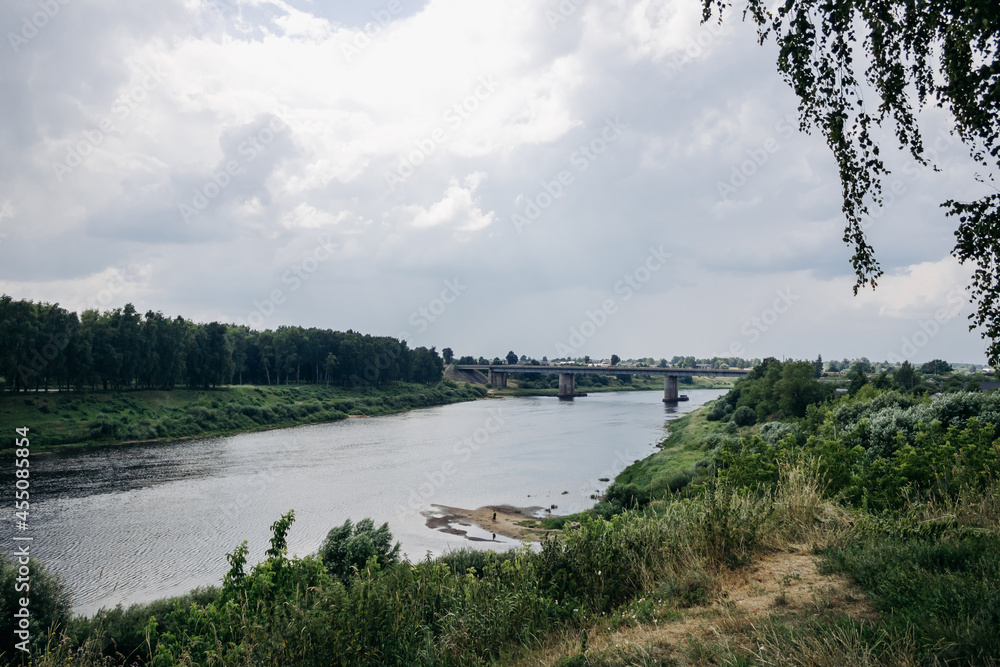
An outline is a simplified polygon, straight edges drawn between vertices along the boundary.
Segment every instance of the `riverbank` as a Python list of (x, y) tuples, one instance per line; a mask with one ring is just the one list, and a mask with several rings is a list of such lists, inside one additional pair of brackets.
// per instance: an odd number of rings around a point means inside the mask
[(174, 441), (336, 421), (350, 417), (387, 415), (412, 409), (475, 400), (486, 396), (486, 388), (445, 380), (435, 385), (403, 383), (391, 386), (350, 388), (320, 385), (274, 386), (230, 386), (209, 390), (176, 389), (168, 391), (144, 390), (117, 392), (36, 392), (0, 395), (0, 420), (4, 432), (23, 427), (29, 427), (33, 453), (62, 452), (112, 445)]
[[(716, 444), (709, 434), (748, 435), (756, 431), (758, 427), (739, 428), (720, 422), (707, 421), (712, 402), (670, 422), (668, 436), (661, 442), (657, 451), (647, 457), (634, 462), (617, 475), (601, 501), (590, 510), (568, 515), (553, 515), (538, 507), (512, 507), (508, 505), (492, 505), (473, 509), (446, 507), (428, 516), (427, 526), (439, 530), (462, 530), (458, 526), (475, 526), (481, 530), (514, 540), (540, 541), (544, 536), (578, 524), (584, 515), (601, 515), (617, 513), (637, 500), (642, 504), (664, 496), (705, 476), (712, 468), (712, 452), (705, 450), (706, 443)], [(495, 510), (496, 522), (491, 518)]]
[[(402, 664), (620, 667), (624, 665), (834, 665), (999, 664), (1000, 646), (995, 630), (1000, 560), (1000, 486), (996, 477), (994, 425), (977, 419), (996, 414), (997, 400), (971, 395), (924, 402), (897, 394), (869, 394), (818, 406), (817, 419), (770, 422), (737, 442), (735, 423), (704, 420), (704, 411), (676, 422), (660, 453), (639, 462), (619, 483), (650, 491), (666, 475), (692, 469), (677, 456), (698, 450), (720, 463), (702, 480), (647, 500), (636, 510), (580, 515), (579, 525), (536, 548), (501, 552), (461, 549), (418, 561), (397, 560), (390, 535), (366, 545), (359, 558), (348, 549), (322, 549), (323, 556), (289, 557), (287, 536), (294, 516), (290, 511), (275, 523), (267, 560), (247, 569), (245, 546), (230, 554), (231, 569), (220, 585), (175, 598), (99, 612), (91, 618), (58, 618), (66, 636), (41, 634), (34, 664), (45, 667), (74, 663), (86, 667), (130, 664), (135, 657), (159, 664), (241, 664), (248, 658), (282, 667)], [(920, 445), (869, 467), (868, 457), (835, 457), (860, 420), (911, 409), (936, 419), (961, 405), (968, 419), (946, 431), (918, 420), (905, 421), (896, 438), (914, 435)], [(532, 529), (543, 509), (499, 505), (471, 511), (436, 505), (437, 514), (462, 526), (492, 524), (492, 510), (505, 530)], [(965, 476), (965, 485), (942, 489), (934, 472), (941, 469)], [(927, 502), (906, 500), (897, 487), (904, 467), (912, 491)], [(951, 438), (965, 444), (965, 450), (946, 449)], [(828, 426), (836, 420), (844, 426), (837, 438)], [(867, 493), (852, 498), (856, 479)], [(475, 541), (503, 543), (489, 534)]]

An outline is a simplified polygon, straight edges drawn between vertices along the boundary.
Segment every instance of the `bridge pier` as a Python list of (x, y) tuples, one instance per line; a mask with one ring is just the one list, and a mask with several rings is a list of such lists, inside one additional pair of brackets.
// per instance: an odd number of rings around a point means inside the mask
[(507, 373), (498, 372), (491, 369), (489, 371), (488, 381), (496, 388), (507, 388)]
[(575, 374), (569, 373), (559, 373), (559, 381), (558, 398), (565, 400), (572, 399), (575, 395)]
[(663, 403), (677, 403), (679, 398), (678, 385), (678, 376), (668, 375), (665, 378)]

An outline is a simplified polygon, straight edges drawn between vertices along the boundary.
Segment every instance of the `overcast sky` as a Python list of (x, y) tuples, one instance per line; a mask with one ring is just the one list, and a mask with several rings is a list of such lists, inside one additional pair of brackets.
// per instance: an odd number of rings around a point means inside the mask
[(968, 270), (949, 257), (956, 221), (943, 217), (940, 201), (980, 195), (966, 149), (948, 135), (948, 118), (938, 112), (923, 114), (938, 172), (890, 154), (896, 195), (867, 228), (886, 273), (877, 290), (854, 297), (835, 163), (822, 138), (798, 132), (795, 97), (776, 72), (774, 43), (760, 47), (748, 25), (701, 26), (697, 0), (504, 0), (250, 1), (238, 0), (6, 0), (0, 8), (5, 41), (0, 48), (0, 293), (58, 303), (72, 310), (125, 305), (206, 321), (246, 322), (258, 329), (293, 324), (401, 336), (415, 346), (451, 347), (457, 355), (611, 356), (861, 357), (984, 363), (984, 342), (966, 326)]

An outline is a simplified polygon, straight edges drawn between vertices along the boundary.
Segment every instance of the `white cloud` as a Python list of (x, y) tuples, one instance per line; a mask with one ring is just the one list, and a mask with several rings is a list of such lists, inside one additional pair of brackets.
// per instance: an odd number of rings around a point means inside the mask
[(412, 218), (412, 226), (418, 229), (442, 226), (449, 226), (459, 231), (470, 232), (482, 230), (493, 222), (496, 217), (493, 211), (483, 212), (479, 201), (474, 197), (474, 193), (487, 176), (482, 172), (476, 172), (466, 176), (461, 183), (456, 179), (452, 179), (443, 197), (426, 208), (415, 206), (405, 207), (406, 214)]
[[(933, 311), (968, 274), (940, 258), (949, 247), (953, 225), (936, 207), (974, 167), (957, 146), (942, 154), (944, 177), (903, 178), (907, 191), (870, 230), (888, 274), (877, 292), (853, 298), (835, 166), (822, 138), (776, 127), (796, 104), (773, 67), (774, 45), (761, 49), (734, 12), (722, 31), (700, 24), (700, 4), (684, 0), (587, 0), (553, 26), (547, 13), (567, 4), (529, 0), (428, 0), (373, 23), (384, 2), (362, 7), (283, 0), (159, 3), (152, 9), (118, 0), (74, 0), (21, 54), (4, 53), (0, 133), (3, 243), (0, 247), (0, 288), (16, 296), (80, 305), (121, 265), (153, 266), (119, 293), (175, 314), (242, 317), (324, 233), (337, 234), (338, 254), (280, 312), (284, 323), (370, 330), (404, 318), (423, 297), (414, 293), (396, 320), (388, 319), (402, 283), (432, 285), (458, 274), (474, 281), (479, 300), (507, 314), (485, 335), (472, 314), (435, 333), (444, 345), (487, 357), (514, 347), (540, 356), (580, 315), (545, 305), (571, 292), (581, 308), (589, 308), (650, 246), (668, 242), (688, 263), (683, 285), (665, 280), (645, 292), (637, 307), (605, 329), (595, 354), (722, 354), (743, 321), (765, 306), (775, 290), (792, 280), (811, 302), (781, 321), (794, 335), (775, 332), (756, 343), (761, 352), (797, 354), (837, 347), (853, 336), (881, 349), (890, 347), (891, 327)], [(518, 235), (509, 221), (518, 200), (535, 199), (567, 169), (573, 180), (530, 227)], [(620, 117), (630, 131), (580, 170), (570, 160), (602, 131), (606, 118)], [(108, 117), (116, 126), (61, 182), (51, 168)], [(716, 188), (770, 137), (781, 144), (725, 202)], [(231, 160), (240, 169), (189, 225), (177, 209), (212, 182)], [(410, 176), (390, 190), (384, 175), (424, 149)], [(18, 0), (0, 8), (0, 24), (16, 25), (32, 1)], [(973, 355), (982, 353), (978, 337), (938, 337)], [(288, 127), (268, 141), (262, 130), (275, 117)], [(683, 328), (670, 319), (676, 311), (693, 314)], [(329, 293), (339, 295), (336, 308), (317, 307)], [(118, 104), (142, 87), (123, 117)], [(541, 335), (524, 321), (544, 322)], [(482, 262), (488, 252), (504, 262)]]

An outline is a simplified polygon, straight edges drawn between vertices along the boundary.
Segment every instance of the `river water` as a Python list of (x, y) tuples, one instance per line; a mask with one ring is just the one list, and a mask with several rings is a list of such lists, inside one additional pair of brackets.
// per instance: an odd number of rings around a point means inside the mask
[[(394, 415), (170, 444), (103, 448), (74, 455), (35, 458), (31, 470), (31, 510), (29, 526), (33, 555), (62, 575), (73, 592), (75, 612), (90, 614), (98, 609), (180, 594), (200, 585), (218, 584), (228, 567), (224, 556), (247, 539), (252, 563), (261, 559), (268, 545), (271, 524), (291, 508), (296, 514), (288, 539), (290, 552), (302, 556), (316, 551), (329, 529), (345, 521), (371, 517), (378, 525), (386, 521), (411, 561), (463, 547), (508, 549), (511, 541), (477, 542), (426, 527), (426, 514), (437, 504), (471, 509), (493, 504), (546, 508), (559, 515), (593, 506), (592, 494), (600, 493), (627, 464), (650, 455), (665, 436), (667, 422), (724, 393), (718, 390), (689, 390), (690, 402), (665, 406), (660, 392), (597, 393), (568, 402), (549, 397), (486, 400), (425, 409)], [(2, 544), (13, 545), (13, 522), (5, 520), (0, 527)], [(14, 480), (6, 470), (0, 483), (12, 489)]]

